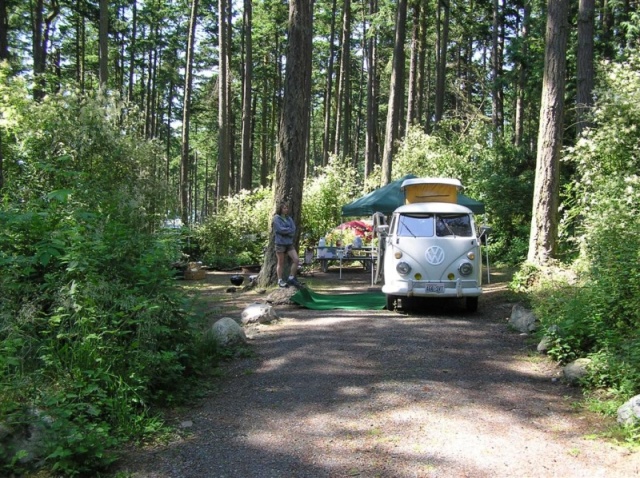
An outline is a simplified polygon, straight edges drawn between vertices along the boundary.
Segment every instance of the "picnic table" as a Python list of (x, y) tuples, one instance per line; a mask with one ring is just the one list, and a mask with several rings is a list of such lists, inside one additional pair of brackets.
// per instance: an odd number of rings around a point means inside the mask
[(375, 258), (374, 254), (375, 248), (368, 246), (357, 248), (350, 246), (343, 247), (329, 246), (315, 248), (314, 260), (320, 263), (323, 272), (328, 272), (330, 264), (339, 264), (341, 274), (343, 264), (357, 262), (361, 263), (365, 271), (369, 270)]

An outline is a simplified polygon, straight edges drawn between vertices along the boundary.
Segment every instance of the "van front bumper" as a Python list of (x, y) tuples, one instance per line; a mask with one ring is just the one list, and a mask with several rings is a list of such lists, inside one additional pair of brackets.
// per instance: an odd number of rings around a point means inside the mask
[(432, 297), (455, 298), (480, 296), (482, 293), (482, 289), (475, 280), (458, 280), (454, 281), (444, 281), (440, 282), (434, 281), (425, 281), (397, 280), (391, 283), (383, 285), (382, 292), (387, 295), (411, 297)]

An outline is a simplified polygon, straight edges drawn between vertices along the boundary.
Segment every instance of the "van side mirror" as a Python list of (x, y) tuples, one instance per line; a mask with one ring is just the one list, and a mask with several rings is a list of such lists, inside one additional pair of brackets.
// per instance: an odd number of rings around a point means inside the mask
[(479, 236), (478, 238), (482, 245), (486, 245), (488, 241), (488, 238), (492, 231), (492, 228), (488, 226), (484, 225), (481, 225), (479, 229)]
[(388, 234), (389, 226), (385, 224), (383, 225), (379, 225), (376, 227), (376, 231), (379, 235), (384, 236)]

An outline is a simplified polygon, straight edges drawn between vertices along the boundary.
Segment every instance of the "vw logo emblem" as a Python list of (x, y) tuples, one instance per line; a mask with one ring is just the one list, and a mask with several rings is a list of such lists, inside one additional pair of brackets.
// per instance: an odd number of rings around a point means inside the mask
[(444, 251), (441, 247), (437, 246), (430, 246), (425, 252), (425, 257), (428, 263), (432, 265), (438, 265), (442, 263), (445, 259), (445, 255)]

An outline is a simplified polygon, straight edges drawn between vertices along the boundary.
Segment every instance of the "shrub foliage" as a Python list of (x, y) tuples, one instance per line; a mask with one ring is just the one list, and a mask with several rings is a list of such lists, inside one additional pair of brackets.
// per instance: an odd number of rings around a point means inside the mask
[(567, 211), (565, 223), (573, 229), (580, 256), (574, 267), (582, 274), (579, 286), (551, 291), (552, 301), (548, 300), (549, 292), (538, 297), (537, 306), (546, 329), (555, 326), (553, 356), (563, 362), (579, 357), (587, 356), (593, 359), (590, 375), (586, 382), (590, 386), (609, 390), (613, 396), (623, 400), (640, 392), (640, 215), (640, 132), (637, 126), (640, 122), (640, 55), (631, 55), (627, 64), (609, 65), (593, 113), (593, 126), (568, 153), (567, 158), (576, 169), (576, 180), (567, 188), (573, 204)]
[[(0, 425), (4, 430), (0, 456), (0, 474), (20, 473), (36, 461), (63, 475), (90, 474), (113, 461), (112, 449), (123, 440), (138, 437), (159, 426), (149, 411), (150, 404), (177, 399), (180, 385), (199, 372), (195, 357), (198, 344), (194, 320), (185, 314), (180, 297), (173, 290), (170, 265), (178, 253), (177, 238), (157, 228), (160, 221), (159, 207), (165, 205), (166, 186), (153, 174), (162, 157), (162, 148), (140, 137), (135, 115), (124, 115), (123, 105), (111, 99), (79, 97), (70, 92), (46, 98), (40, 103), (29, 101), (26, 89), (16, 80), (0, 79), (0, 89), (5, 181), (0, 198), (0, 378)], [(40, 437), (33, 450), (20, 437)]]

